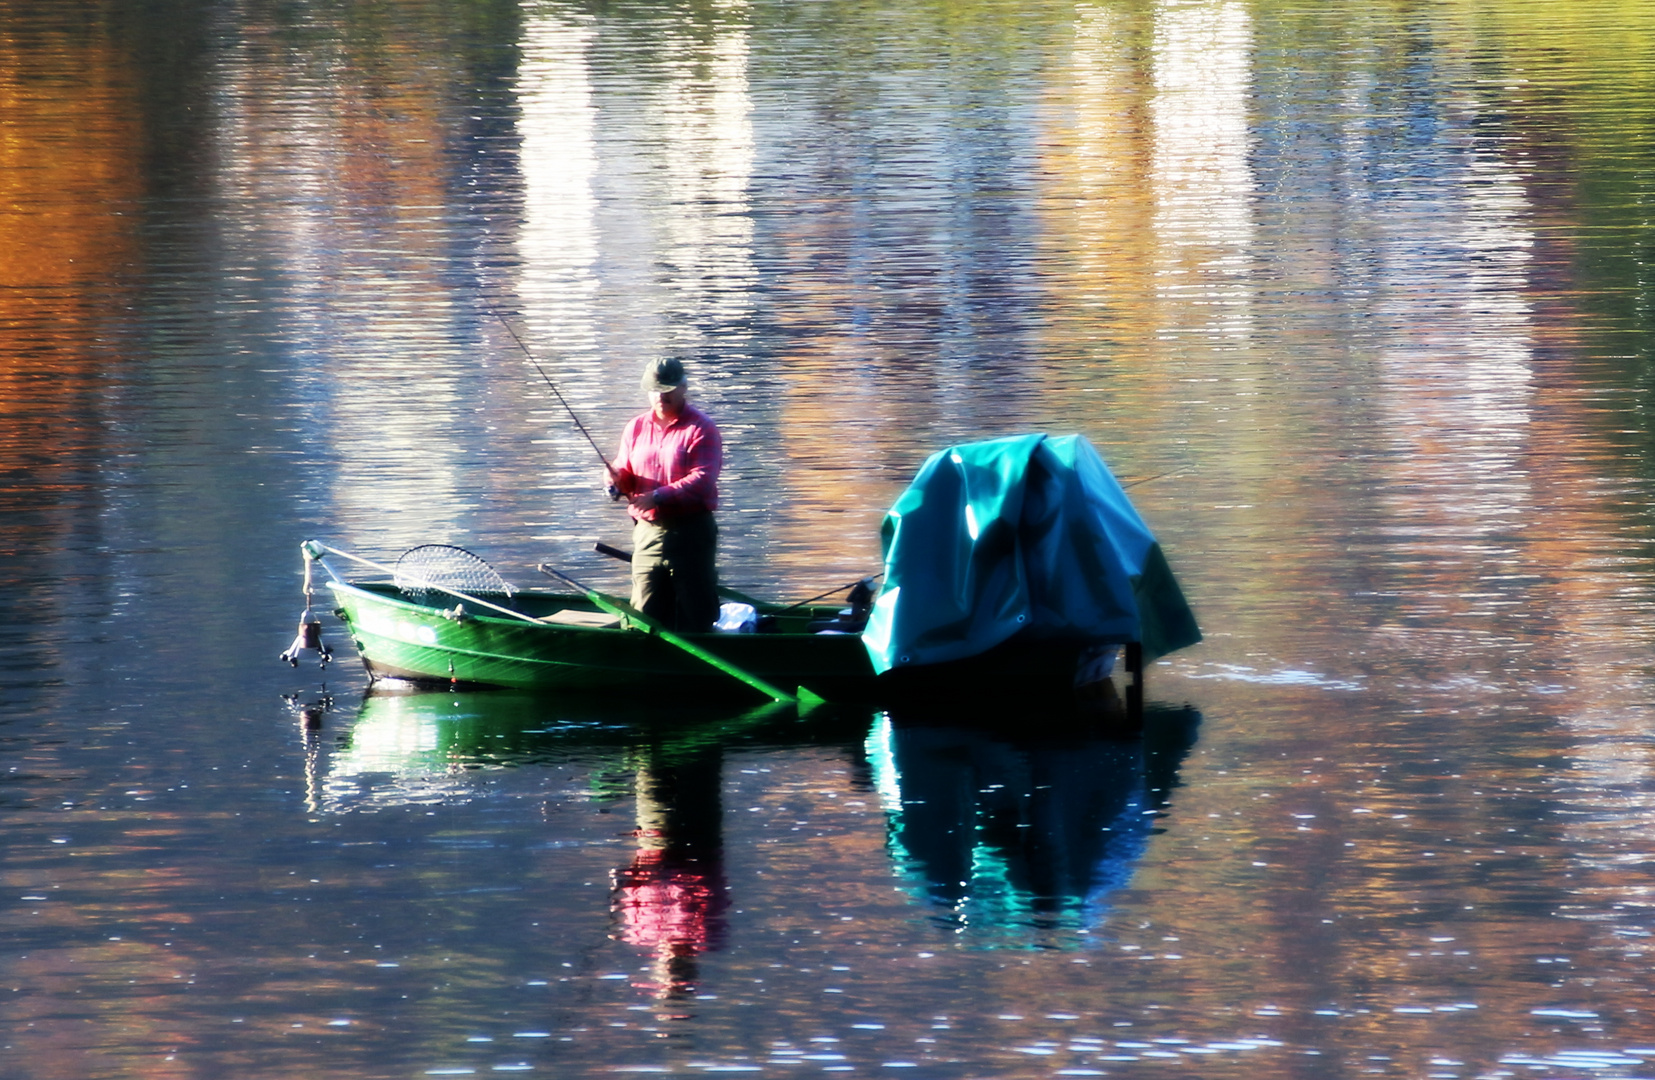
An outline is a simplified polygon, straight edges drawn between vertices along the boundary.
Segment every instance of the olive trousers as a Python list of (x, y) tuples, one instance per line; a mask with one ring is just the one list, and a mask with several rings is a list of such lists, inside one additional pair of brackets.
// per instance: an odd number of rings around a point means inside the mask
[(632, 606), (674, 631), (708, 632), (719, 615), (715, 560), (716, 556), (717, 528), (712, 512), (704, 512), (662, 523), (639, 521), (634, 524), (632, 562)]

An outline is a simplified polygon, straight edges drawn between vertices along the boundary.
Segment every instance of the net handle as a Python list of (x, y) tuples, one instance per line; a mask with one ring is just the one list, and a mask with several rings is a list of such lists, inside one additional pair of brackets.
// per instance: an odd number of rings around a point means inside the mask
[[(394, 579), (398, 576), (398, 571), (379, 563), (330, 546), (313, 539), (301, 544), (301, 549), (307, 561), (320, 562), (333, 580), (343, 585), (349, 584), (335, 574), (322, 560), (324, 553), (339, 556), (389, 575)], [(436, 590), (488, 609), (538, 626), (545, 625), (533, 617), (446, 586), (420, 579), (425, 588)], [(412, 578), (416, 575), (404, 575)]]

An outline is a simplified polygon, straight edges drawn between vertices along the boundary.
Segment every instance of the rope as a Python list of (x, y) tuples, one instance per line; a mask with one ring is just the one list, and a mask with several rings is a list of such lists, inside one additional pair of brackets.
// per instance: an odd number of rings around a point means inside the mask
[(313, 588), (311, 560), (306, 558), (304, 564), (304, 572), (303, 591), (305, 599), (304, 611), (301, 617), (301, 622), (312, 622), (312, 610)]

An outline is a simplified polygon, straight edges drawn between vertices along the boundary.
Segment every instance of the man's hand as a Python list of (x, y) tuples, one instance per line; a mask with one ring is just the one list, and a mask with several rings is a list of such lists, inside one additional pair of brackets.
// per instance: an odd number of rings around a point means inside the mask
[(635, 495), (630, 498), (630, 505), (642, 511), (649, 511), (654, 509), (659, 505), (659, 501), (654, 490)]

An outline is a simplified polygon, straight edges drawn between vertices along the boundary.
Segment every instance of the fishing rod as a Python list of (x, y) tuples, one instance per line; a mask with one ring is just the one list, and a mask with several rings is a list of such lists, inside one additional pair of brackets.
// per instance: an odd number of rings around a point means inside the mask
[(529, 362), (541, 376), (580, 432), (598, 455), (609, 475), (613, 478), (614, 470), (609, 460), (556, 385), (549, 377), (508, 320), (488, 303), (486, 299), (480, 298), (483, 308), (500, 321)]
[(846, 590), (853, 590), (860, 586), (864, 587), (867, 597), (871, 598), (873, 592), (872, 583), (885, 575), (881, 573), (863, 578), (845, 585), (841, 585), (812, 597), (797, 602), (775, 613), (779, 615), (788, 613), (796, 609)]
[(1195, 466), (1187, 466), (1159, 474), (1132, 480), (1121, 484), (1122, 489), (1128, 489), (1146, 483), (1187, 472), (1192, 470)]

